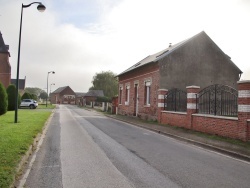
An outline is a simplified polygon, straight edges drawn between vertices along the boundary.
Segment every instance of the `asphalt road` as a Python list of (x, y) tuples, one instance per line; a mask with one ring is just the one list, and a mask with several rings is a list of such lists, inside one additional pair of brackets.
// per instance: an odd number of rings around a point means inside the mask
[(250, 164), (246, 162), (238, 160), (182, 142), (131, 125), (108, 118), (93, 111), (84, 110), (74, 106), (60, 105), (53, 117), (46, 136), (26, 181), (25, 187), (98, 187), (108, 188), (113, 187), (150, 187), (154, 188), (161, 187), (228, 187), (250, 187)]

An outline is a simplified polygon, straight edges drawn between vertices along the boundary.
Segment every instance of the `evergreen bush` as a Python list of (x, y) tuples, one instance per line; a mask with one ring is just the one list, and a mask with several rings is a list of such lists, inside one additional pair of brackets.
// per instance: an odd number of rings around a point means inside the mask
[(12, 85), (9, 85), (7, 89), (6, 89), (8, 97), (8, 111), (12, 111), (15, 110), (15, 103), (16, 99), (15, 95), (16, 89), (15, 85), (11, 84)]
[(7, 112), (8, 104), (8, 99), (7, 95), (6, 90), (2, 84), (1, 82), (0, 85), (0, 115), (2, 115), (6, 113)]

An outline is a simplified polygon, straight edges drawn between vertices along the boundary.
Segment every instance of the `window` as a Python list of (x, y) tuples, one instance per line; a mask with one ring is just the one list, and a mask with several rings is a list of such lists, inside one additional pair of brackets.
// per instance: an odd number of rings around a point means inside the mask
[(120, 87), (119, 90), (119, 104), (122, 104), (122, 89), (124, 88)]
[(129, 92), (130, 86), (126, 86), (125, 99), (125, 105), (129, 105)]
[(151, 83), (149, 82), (145, 82), (145, 105), (150, 105), (150, 87)]

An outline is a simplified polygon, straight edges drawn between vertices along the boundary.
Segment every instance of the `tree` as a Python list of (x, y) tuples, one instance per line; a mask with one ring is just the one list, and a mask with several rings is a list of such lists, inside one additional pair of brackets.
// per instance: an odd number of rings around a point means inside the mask
[(32, 99), (31, 95), (27, 92), (25, 92), (22, 96), (21, 98), (22, 100), (25, 99)]
[(39, 88), (35, 87), (26, 87), (25, 90), (25, 92), (36, 95), (37, 96), (41, 95), (40, 94), (43, 90)]
[(38, 98), (39, 97), (35, 94), (30, 94), (31, 98), (32, 99), (37, 100)]
[(97, 97), (96, 102), (109, 102), (110, 103), (112, 101), (111, 98), (105, 97)]
[(44, 100), (48, 97), (47, 93), (44, 91), (42, 91), (39, 96), (39, 98), (43, 99)]
[(0, 85), (0, 115), (2, 115), (6, 113), (7, 112), (8, 104), (8, 97), (5, 89), (3, 85), (2, 84), (1, 82)]
[(8, 97), (8, 111), (12, 111), (15, 110), (15, 103), (16, 99), (15, 95), (16, 89), (15, 85), (11, 84), (12, 85), (9, 85), (7, 89), (6, 89)]
[(118, 79), (116, 78), (114, 73), (110, 71), (103, 71), (100, 73), (96, 73), (94, 77), (93, 78), (92, 82), (93, 86), (88, 90), (103, 90), (105, 96), (111, 98), (117, 95), (118, 95)]

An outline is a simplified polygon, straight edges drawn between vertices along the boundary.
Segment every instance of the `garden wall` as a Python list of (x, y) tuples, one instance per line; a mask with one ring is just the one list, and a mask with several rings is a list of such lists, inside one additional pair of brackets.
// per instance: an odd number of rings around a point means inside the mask
[(164, 107), (163, 98), (167, 94), (167, 90), (163, 89), (159, 90), (158, 99), (158, 121), (162, 124), (168, 124), (174, 126), (182, 127), (206, 133), (218, 135), (231, 138), (238, 139), (245, 141), (250, 141), (250, 81), (238, 81), (238, 117), (217, 116), (213, 115), (203, 114), (197, 114), (196, 103), (196, 95), (199, 91), (199, 87), (195, 86), (191, 86), (187, 87), (187, 113), (179, 112), (164, 111)]

